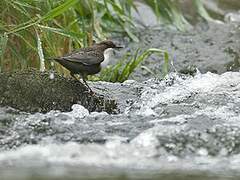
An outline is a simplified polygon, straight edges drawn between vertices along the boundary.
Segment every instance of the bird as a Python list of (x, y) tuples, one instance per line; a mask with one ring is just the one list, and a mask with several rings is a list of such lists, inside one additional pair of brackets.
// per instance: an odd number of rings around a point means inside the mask
[(110, 40), (105, 40), (98, 43), (96, 43), (89, 47), (81, 48), (70, 53), (62, 56), (63, 57), (59, 57), (51, 58), (63, 66), (70, 71), (70, 75), (75, 79), (79, 81), (76, 77), (75, 75), (78, 74), (81, 76), (83, 81), (86, 86), (90, 91), (91, 92), (93, 92), (91, 88), (89, 86), (86, 81), (87, 75), (91, 75), (96, 74), (101, 71), (101, 69), (107, 65), (110, 59), (110, 55), (113, 49), (123, 48), (122, 47), (115, 44)]

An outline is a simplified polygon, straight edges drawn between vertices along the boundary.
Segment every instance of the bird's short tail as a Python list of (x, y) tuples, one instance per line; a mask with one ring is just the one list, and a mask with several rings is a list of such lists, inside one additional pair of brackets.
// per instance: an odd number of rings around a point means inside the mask
[(58, 62), (59, 60), (60, 62), (61, 58), (55, 57), (49, 57), (44, 59), (52, 61), (53, 60), (54, 60)]

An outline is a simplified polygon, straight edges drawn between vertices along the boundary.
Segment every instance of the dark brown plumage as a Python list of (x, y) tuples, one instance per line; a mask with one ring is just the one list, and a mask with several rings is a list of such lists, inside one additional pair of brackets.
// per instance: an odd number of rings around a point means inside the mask
[(90, 87), (88, 85), (86, 81), (86, 76), (88, 75), (92, 75), (97, 73), (100, 72), (101, 68), (101, 64), (105, 59), (104, 54), (105, 50), (109, 49), (110, 48), (122, 48), (117, 46), (111, 41), (107, 40), (99, 43), (97, 43), (90, 47), (80, 49), (71, 53), (65, 55), (61, 57), (53, 58), (56, 61), (70, 71), (71, 76), (75, 78), (76, 80), (75, 74), (80, 74), (85, 84), (89, 89), (91, 91), (92, 91)]

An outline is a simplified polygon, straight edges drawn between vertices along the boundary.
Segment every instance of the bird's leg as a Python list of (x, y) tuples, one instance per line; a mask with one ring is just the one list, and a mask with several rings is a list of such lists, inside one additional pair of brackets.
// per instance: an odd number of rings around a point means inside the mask
[(83, 74), (81, 74), (83, 81), (87, 88), (89, 89), (90, 93), (94, 94), (94, 93), (87, 83), (85, 79), (87, 77)]
[(83, 74), (81, 74), (84, 84), (78, 79), (77, 78), (71, 71), (70, 75), (76, 80), (87, 87), (87, 88), (90, 92), (90, 93), (94, 94), (94, 93), (87, 83), (85, 79), (87, 77)]
[(70, 75), (76, 80), (79, 81), (79, 79), (77, 79), (77, 78), (71, 71)]
[(86, 86), (88, 87), (86, 88), (91, 90), (92, 93), (92, 91), (88, 85), (87, 85), (85, 81), (84, 82), (83, 84), (80, 80), (81, 79), (77, 79), (77, 77), (72, 73), (69, 74), (73, 77), (73, 78), (84, 86)]

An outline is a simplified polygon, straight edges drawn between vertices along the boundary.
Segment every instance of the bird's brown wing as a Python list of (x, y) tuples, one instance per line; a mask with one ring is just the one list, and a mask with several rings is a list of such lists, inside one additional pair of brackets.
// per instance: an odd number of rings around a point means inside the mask
[(62, 59), (73, 62), (85, 64), (83, 65), (90, 65), (99, 64), (104, 61), (104, 57), (103, 53), (102, 53), (95, 51), (78, 51), (80, 52), (76, 52), (68, 54), (60, 58)]

